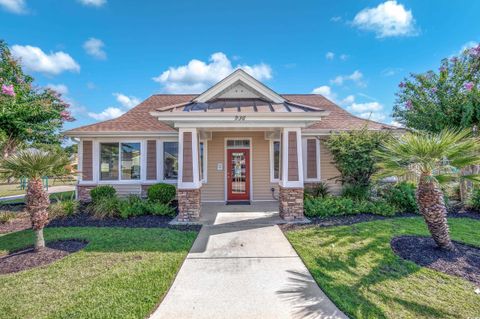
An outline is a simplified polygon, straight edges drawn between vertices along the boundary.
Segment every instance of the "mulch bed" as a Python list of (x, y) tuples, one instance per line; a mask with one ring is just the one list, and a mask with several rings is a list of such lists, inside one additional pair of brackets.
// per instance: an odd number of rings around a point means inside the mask
[(450, 251), (439, 249), (432, 238), (419, 236), (399, 236), (391, 240), (391, 246), (393, 251), (398, 255), (404, 259), (409, 260), (421, 266), (427, 267), (447, 274), (457, 276), (465, 279), (480, 287), (480, 248), (464, 244), (458, 242), (454, 242), (455, 247), (455, 251)]
[(97, 219), (85, 213), (79, 213), (69, 217), (52, 220), (46, 227), (114, 227), (137, 228), (168, 228), (187, 231), (192, 230), (198, 231), (201, 227), (200, 225), (169, 225), (169, 223), (172, 219), (172, 217), (166, 216), (155, 216), (149, 215), (133, 217), (126, 219), (109, 218), (103, 219)]
[(4, 256), (0, 256), (0, 274), (6, 274), (13, 273), (50, 264), (84, 248), (89, 242), (82, 240), (71, 239), (69, 240), (63, 240), (47, 243), (45, 249), (35, 253), (32, 246), (26, 249), (16, 251)]

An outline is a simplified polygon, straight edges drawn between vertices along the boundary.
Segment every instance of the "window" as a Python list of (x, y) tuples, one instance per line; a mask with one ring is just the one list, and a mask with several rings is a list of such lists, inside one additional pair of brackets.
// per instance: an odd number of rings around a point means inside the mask
[(200, 172), (200, 180), (203, 180), (201, 181), (206, 182), (206, 162), (205, 158), (206, 154), (206, 144), (204, 141), (200, 141), (199, 144), (199, 150), (200, 168), (199, 166)]
[(250, 140), (227, 140), (227, 148), (231, 149), (232, 148), (249, 148), (250, 146)]
[(177, 180), (178, 176), (178, 142), (163, 142), (163, 151), (164, 175), (164, 180)]
[(271, 150), (270, 165), (271, 177), (271, 181), (274, 182), (278, 181), (280, 177), (280, 160), (281, 156), (280, 147), (280, 141), (272, 141), (271, 144)]
[(140, 143), (100, 143), (100, 180), (118, 180), (119, 178), (122, 180), (140, 180), (140, 169), (141, 165), (140, 154)]

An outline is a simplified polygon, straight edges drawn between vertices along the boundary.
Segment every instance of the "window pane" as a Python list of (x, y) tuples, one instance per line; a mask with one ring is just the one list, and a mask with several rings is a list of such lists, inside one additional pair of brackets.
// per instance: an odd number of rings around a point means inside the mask
[(249, 148), (250, 146), (250, 141), (248, 140), (227, 140), (227, 148)]
[(119, 176), (118, 167), (119, 161), (118, 163), (119, 157), (119, 143), (100, 143), (100, 180), (117, 180)]
[(273, 144), (273, 171), (274, 179), (279, 179), (280, 165), (280, 142), (278, 141), (274, 141)]
[(164, 154), (164, 179), (176, 180), (178, 175), (178, 142), (164, 142), (164, 146), (163, 150)]
[(121, 178), (123, 180), (136, 180), (140, 179), (140, 143), (122, 143), (121, 146), (122, 151), (121, 156), (121, 169), (122, 173)]
[(204, 178), (204, 142), (200, 142), (199, 144), (200, 162), (200, 180), (203, 180)]

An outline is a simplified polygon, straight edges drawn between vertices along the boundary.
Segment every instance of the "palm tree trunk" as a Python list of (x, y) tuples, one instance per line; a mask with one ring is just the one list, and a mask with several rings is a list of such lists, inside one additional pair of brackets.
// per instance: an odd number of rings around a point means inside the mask
[(447, 210), (444, 201), (443, 194), (438, 185), (433, 179), (431, 175), (421, 174), (416, 196), (420, 211), (424, 218), (433, 239), (440, 248), (449, 250), (453, 250), (454, 246), (451, 240), (446, 216), (447, 214)]
[(48, 194), (44, 188), (41, 179), (35, 178), (29, 180), (27, 188), (27, 193), (25, 198), (26, 202), (26, 208), (31, 217), (32, 227), (36, 235), (35, 248), (36, 251), (42, 250), (45, 246), (45, 242), (43, 236), (43, 230), (44, 226), (48, 223), (48, 212), (47, 210), (50, 203)]

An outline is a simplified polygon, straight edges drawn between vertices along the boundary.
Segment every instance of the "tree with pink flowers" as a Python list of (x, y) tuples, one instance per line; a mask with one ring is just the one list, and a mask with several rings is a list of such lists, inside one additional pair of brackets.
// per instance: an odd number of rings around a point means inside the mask
[(399, 84), (399, 89), (394, 107), (393, 117), (399, 122), (409, 128), (437, 133), (446, 128), (465, 129), (474, 129), (479, 127), (480, 121), (480, 44), (478, 46), (464, 50), (459, 56), (442, 60), (438, 71), (429, 71), (419, 74), (413, 74)]
[(60, 94), (50, 89), (42, 89), (34, 86), (32, 77), (24, 73), (20, 63), (12, 56), (6, 43), (0, 40), (0, 147), (2, 158), (7, 158), (21, 146), (37, 144), (60, 144), (61, 138), (59, 132), (65, 122), (74, 120), (68, 109), (69, 105), (65, 103)]

